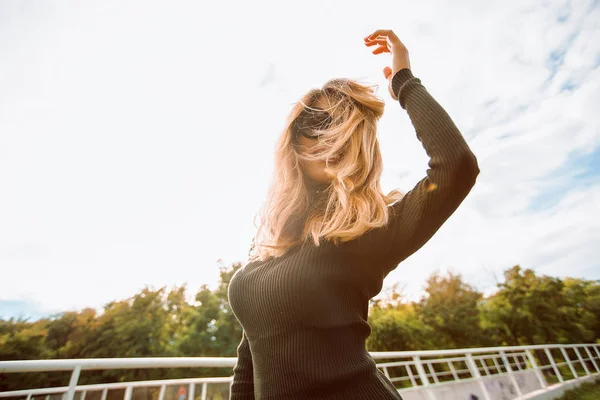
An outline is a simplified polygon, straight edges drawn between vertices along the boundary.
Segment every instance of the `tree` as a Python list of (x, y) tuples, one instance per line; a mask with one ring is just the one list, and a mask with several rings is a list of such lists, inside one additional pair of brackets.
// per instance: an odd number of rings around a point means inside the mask
[(394, 306), (382, 306), (379, 304), (375, 304), (370, 311), (369, 320), (372, 329), (371, 334), (367, 340), (367, 349), (370, 351), (404, 351), (430, 349), (435, 348), (434, 342), (430, 339), (434, 338), (434, 333), (430, 326), (425, 325), (418, 315), (413, 304), (403, 304), (401, 303)]
[(587, 311), (594, 316), (594, 319), (589, 321), (589, 325), (592, 332), (592, 336), (594, 341), (598, 341), (600, 338), (600, 280), (596, 280), (594, 281), (587, 281), (584, 290), (585, 295), (583, 303), (583, 308)]
[[(186, 315), (185, 331), (176, 344), (178, 350), (178, 354), (186, 356), (236, 356), (236, 350), (242, 335), (242, 328), (233, 313), (228, 301), (228, 286), (232, 276), (243, 264), (235, 263), (230, 266), (220, 265), (220, 278), (219, 285), (215, 291), (211, 291), (206, 285), (202, 286), (195, 298), (195, 305), (191, 307)], [(204, 369), (202, 373), (211, 373), (210, 369)], [(223, 374), (223, 370), (218, 370), (218, 374)]]
[(87, 353), (87, 347), (91, 342), (96, 326), (96, 322), (97, 314), (95, 310), (87, 308), (79, 312), (67, 312), (55, 316), (50, 319), (47, 324), (47, 330), (46, 345), (53, 354), (52, 358), (66, 358), (68, 359), (85, 357)]
[(436, 333), (436, 348), (458, 348), (478, 346), (482, 343), (482, 333), (480, 327), (480, 315), (478, 303), (482, 298), (482, 294), (463, 281), (461, 275), (449, 273), (445, 276), (436, 273), (428, 279), (425, 291), (427, 295), (420, 300), (417, 307), (417, 312), (424, 323)]
[(563, 327), (562, 334), (560, 338), (560, 343), (587, 343), (592, 342), (599, 337), (598, 324), (600, 316), (600, 286), (597, 281), (591, 281), (573, 278), (565, 278), (563, 281), (563, 288), (562, 293), (566, 300), (567, 305), (562, 311), (569, 319), (568, 323)]
[(561, 279), (545, 276), (537, 276), (533, 270), (529, 269), (523, 270), (519, 265), (505, 271), (505, 282), (499, 284), (499, 290), (496, 294), (486, 301), (482, 308), (483, 322), (484, 327), (490, 334), (495, 335), (495, 340), (501, 344), (514, 345), (581, 342), (584, 338), (591, 338), (591, 332), (578, 320), (585, 312), (588, 326), (594, 323), (590, 313), (586, 312), (579, 303), (584, 303), (586, 285), (576, 281), (571, 281), (567, 286)]
[[(7, 321), (0, 320), (0, 360), (28, 360), (44, 358), (50, 358), (54, 355), (45, 344), (46, 337), (48, 333), (47, 326), (47, 320), (41, 320), (33, 322), (29, 322), (25, 320), (17, 320), (11, 319)], [(39, 387), (44, 385), (59, 386), (65, 383), (65, 374), (42, 373), (33, 375), (29, 374), (0, 374), (0, 391), (12, 390), (34, 386)]]

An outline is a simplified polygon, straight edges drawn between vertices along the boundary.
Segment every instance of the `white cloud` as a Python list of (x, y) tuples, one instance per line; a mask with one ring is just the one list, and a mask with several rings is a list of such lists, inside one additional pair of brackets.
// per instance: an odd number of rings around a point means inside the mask
[[(550, 274), (598, 278), (600, 231), (598, 223), (599, 184), (580, 185), (565, 166), (573, 154), (589, 153), (600, 146), (598, 106), (600, 102), (598, 24), (600, 10), (591, 1), (572, 3), (441, 1), (435, 7), (395, 1), (381, 5), (384, 16), (366, 17), (363, 3), (308, 1), (288, 12), (288, 4), (273, 2), (182, 3), (146, 2), (60, 3), (2, 3), (0, 30), (0, 231), (0, 299), (39, 302), (50, 309), (93, 306), (131, 295), (146, 284), (157, 286), (188, 283), (191, 289), (216, 281), (218, 257), (228, 261), (244, 260), (253, 231), (252, 218), (261, 204), (271, 174), (273, 146), (292, 103), (309, 89), (339, 75), (379, 84), (381, 97), (387, 96), (381, 71), (389, 59), (371, 56), (361, 39), (376, 28), (394, 28), (410, 50), (413, 70), (463, 130), (479, 160), (482, 173), (472, 194), (430, 243), (390, 274), (385, 284), (402, 281), (410, 293), (417, 293), (431, 271), (453, 268), (484, 290), (494, 283), (492, 276), (517, 263)], [(385, 163), (384, 187), (408, 189), (424, 174), (427, 160), (404, 111), (390, 100), (379, 131)], [(534, 202), (555, 187), (565, 188), (565, 195), (549, 208), (536, 209)], [(565, 55), (554, 77), (548, 59), (553, 52)], [(560, 92), (567, 81), (574, 89)]]

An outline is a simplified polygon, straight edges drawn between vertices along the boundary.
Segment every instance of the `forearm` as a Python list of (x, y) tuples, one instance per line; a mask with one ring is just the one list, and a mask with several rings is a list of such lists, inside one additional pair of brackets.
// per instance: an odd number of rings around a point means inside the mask
[(238, 358), (234, 370), (233, 381), (230, 388), (230, 400), (254, 400), (253, 363), (248, 340), (243, 332), (242, 338), (238, 346), (237, 351)]

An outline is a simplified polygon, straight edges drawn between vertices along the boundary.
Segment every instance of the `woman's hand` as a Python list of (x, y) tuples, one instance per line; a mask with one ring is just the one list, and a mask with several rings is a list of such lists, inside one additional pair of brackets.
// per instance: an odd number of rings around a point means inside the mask
[(391, 84), (392, 78), (395, 73), (405, 68), (410, 69), (410, 63), (408, 51), (404, 44), (400, 40), (392, 30), (377, 30), (364, 39), (366, 46), (372, 46), (377, 45), (378, 47), (371, 52), (374, 54), (379, 54), (388, 52), (392, 54), (392, 67), (386, 66), (383, 71), (385, 78), (389, 81), (388, 89), (392, 98), (397, 100), (397, 94), (393, 93)]

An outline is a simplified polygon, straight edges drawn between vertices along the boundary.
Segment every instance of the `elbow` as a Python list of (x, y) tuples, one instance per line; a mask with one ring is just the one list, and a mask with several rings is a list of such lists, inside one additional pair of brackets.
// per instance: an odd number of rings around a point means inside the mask
[(477, 159), (473, 153), (468, 149), (456, 159), (455, 168), (453, 168), (453, 181), (455, 186), (462, 187), (469, 191), (474, 186), (480, 171)]
[(477, 159), (475, 155), (469, 150), (465, 156), (464, 155), (465, 160), (464, 162), (466, 171), (470, 175), (472, 180), (474, 184), (478, 175), (479, 175), (480, 171)]

